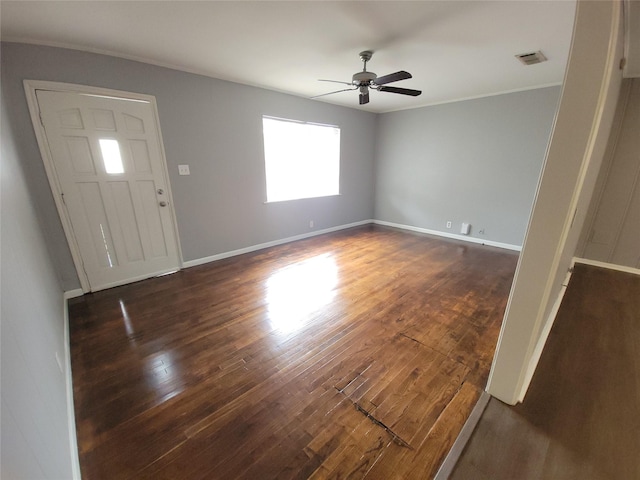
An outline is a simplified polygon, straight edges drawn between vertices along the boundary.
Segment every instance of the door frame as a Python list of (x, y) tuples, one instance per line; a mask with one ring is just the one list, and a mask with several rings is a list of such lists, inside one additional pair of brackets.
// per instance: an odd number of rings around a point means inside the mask
[(73, 228), (70, 217), (63, 199), (61, 187), (54, 164), (45, 130), (40, 115), (40, 111), (36, 94), (37, 90), (44, 90), (67, 93), (87, 94), (150, 103), (159, 140), (160, 161), (162, 166), (162, 173), (166, 187), (166, 192), (169, 203), (172, 207), (170, 211), (173, 228), (171, 233), (174, 235), (178, 252), (179, 269), (184, 268), (184, 263), (177, 225), (177, 221), (168, 171), (166, 156), (155, 96), (130, 92), (76, 84), (25, 79), (23, 83), (30, 115), (48, 180), (71, 254), (83, 293), (87, 293), (91, 291), (89, 280), (83, 266), (83, 261)]

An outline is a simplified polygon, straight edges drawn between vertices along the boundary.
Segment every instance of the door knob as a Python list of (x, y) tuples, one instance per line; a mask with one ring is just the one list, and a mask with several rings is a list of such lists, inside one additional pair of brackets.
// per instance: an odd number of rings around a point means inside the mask
[(165, 192), (164, 191), (162, 188), (159, 188), (157, 191), (158, 194), (161, 195)]
[(159, 204), (161, 207), (165, 207), (167, 206), (167, 202), (163, 201), (160, 201)]

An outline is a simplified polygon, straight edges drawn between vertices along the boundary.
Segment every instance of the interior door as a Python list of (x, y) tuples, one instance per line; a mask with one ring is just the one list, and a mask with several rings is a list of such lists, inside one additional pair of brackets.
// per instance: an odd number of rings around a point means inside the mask
[(154, 110), (150, 102), (79, 93), (38, 90), (36, 94), (43, 127), (64, 203), (91, 291), (98, 290), (158, 275), (179, 269), (180, 263), (173, 216), (166, 183), (166, 170)]

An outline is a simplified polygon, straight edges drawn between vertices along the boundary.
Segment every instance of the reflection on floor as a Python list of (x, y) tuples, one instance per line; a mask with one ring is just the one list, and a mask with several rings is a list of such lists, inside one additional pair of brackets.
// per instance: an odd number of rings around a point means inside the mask
[(640, 276), (577, 264), (575, 270), (528, 393), (522, 405), (510, 407), (492, 398), (450, 478), (457, 480), (514, 479), (585, 480), (640, 479)]
[(244, 255), (75, 299), (70, 305), (72, 357), (76, 419), (83, 477), (90, 479), (185, 479), (384, 478), (432, 478), (485, 385), (517, 259), (513, 252), (374, 226), (364, 226)]

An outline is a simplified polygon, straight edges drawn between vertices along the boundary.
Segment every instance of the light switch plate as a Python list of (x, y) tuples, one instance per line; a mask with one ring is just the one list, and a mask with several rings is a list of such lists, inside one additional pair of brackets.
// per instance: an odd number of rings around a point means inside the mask
[(179, 173), (179, 175), (190, 175), (190, 172), (189, 165), (178, 165)]

